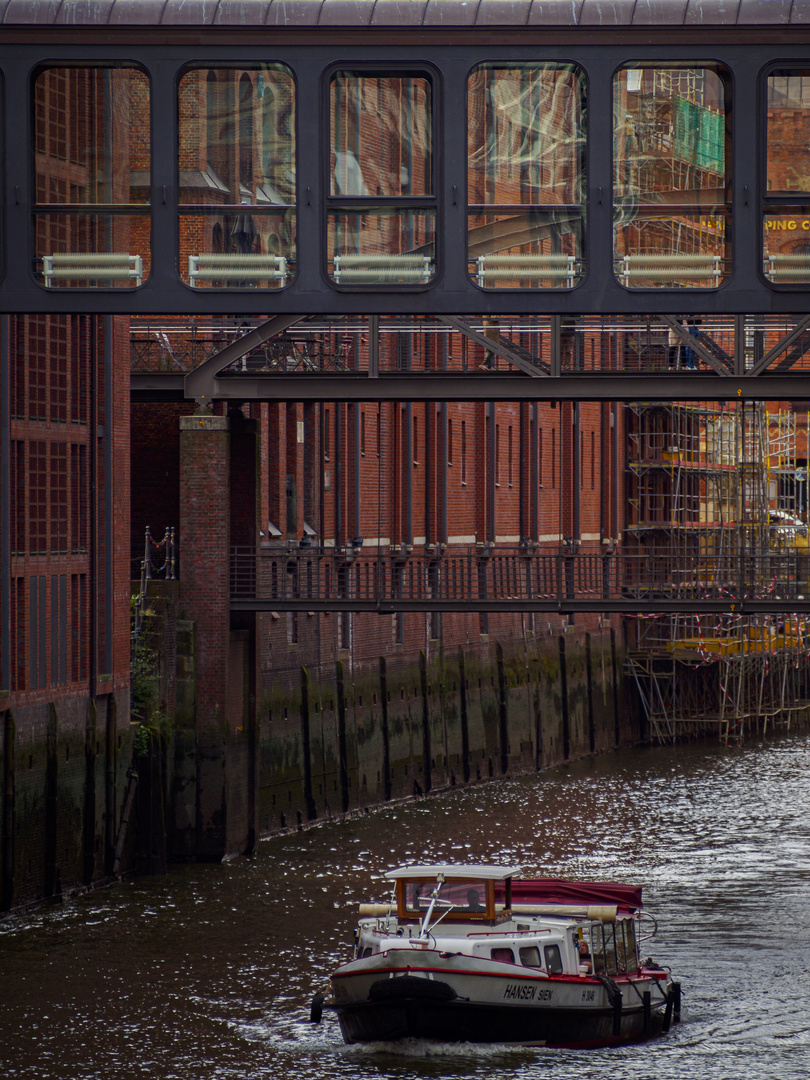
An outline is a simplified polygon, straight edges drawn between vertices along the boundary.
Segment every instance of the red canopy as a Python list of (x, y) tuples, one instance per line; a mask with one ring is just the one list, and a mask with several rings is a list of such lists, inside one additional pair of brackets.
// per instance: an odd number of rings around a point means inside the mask
[[(642, 906), (642, 887), (610, 882), (591, 883), (587, 882), (576, 882), (554, 878), (536, 879), (512, 879), (512, 903), (518, 904), (615, 905), (621, 910), (631, 912)], [(496, 883), (496, 900), (503, 900), (503, 886)]]

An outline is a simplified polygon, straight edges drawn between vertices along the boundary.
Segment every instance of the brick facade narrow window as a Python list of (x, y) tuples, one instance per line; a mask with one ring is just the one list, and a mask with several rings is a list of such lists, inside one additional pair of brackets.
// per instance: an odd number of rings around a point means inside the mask
[(71, 579), (70, 624), (71, 650), (71, 679), (75, 682), (88, 678), (89, 666), (88, 616), (87, 605), (88, 599), (87, 574), (72, 574)]
[(29, 668), (31, 689), (43, 688), (47, 685), (46, 652), (47, 596), (45, 575), (39, 575), (29, 578)]
[(461, 484), (466, 486), (467, 480), (467, 443), (466, 420), (461, 420)]
[(52, 422), (66, 423), (68, 418), (68, 355), (69, 349), (68, 316), (50, 316), (49, 366), (50, 370), (50, 418)]
[(595, 434), (592, 430), (590, 436), (591, 482), (591, 490), (594, 490), (595, 486)]
[(13, 351), (10, 386), (10, 412), (13, 419), (24, 419), (27, 415), (26, 398), (28, 369), (29, 361), (25, 346), (24, 316), (10, 319), (10, 325), (12, 330), (11, 347)]
[(70, 376), (70, 398), (71, 422), (75, 424), (86, 425), (88, 421), (89, 393), (89, 383), (88, 374), (89, 366), (91, 322), (89, 318), (76, 316), (71, 321)]
[(67, 444), (53, 442), (50, 448), (50, 549), (52, 554), (66, 554), (68, 550), (68, 471)]
[(12, 579), (11, 588), (11, 618), (10, 635), (11, 657), (11, 691), (17, 691), (26, 690), (25, 653), (27, 637), (25, 619), (25, 579), (20, 577)]
[(544, 480), (544, 429), (540, 426), (538, 434), (538, 486), (543, 488)]
[(67, 669), (68, 636), (67, 623), (67, 574), (51, 574), (51, 585), (50, 628), (51, 633), (50, 668), (50, 686), (64, 685), (68, 682)]
[(26, 519), (25, 510), (26, 502), (25, 442), (21, 440), (12, 440), (10, 448), (11, 454), (10, 471), (12, 483), (12, 492), (10, 510), (11, 554), (20, 555), (25, 554)]
[(28, 350), (27, 354), (29, 391), (28, 398), (28, 414), (30, 420), (47, 420), (48, 366), (46, 327), (46, 320), (42, 317), (30, 319), (28, 323)]
[(34, 440), (29, 443), (29, 464), (28, 475), (29, 511), (28, 515), (29, 533), (28, 551), (30, 555), (45, 554), (47, 550), (47, 506), (48, 502), (47, 481), (47, 445), (45, 441)]
[(88, 541), (87, 469), (87, 446), (80, 444), (71, 444), (70, 512), (70, 540), (73, 553), (81, 553), (87, 551)]

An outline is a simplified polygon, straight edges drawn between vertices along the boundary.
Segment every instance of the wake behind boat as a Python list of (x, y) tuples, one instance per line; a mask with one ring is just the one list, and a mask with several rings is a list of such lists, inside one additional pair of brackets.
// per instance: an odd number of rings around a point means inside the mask
[(511, 1043), (557, 1047), (596, 1047), (641, 1040), (666, 1029), (680, 1017), (680, 987), (667, 970), (640, 958), (641, 888), (614, 883), (592, 884), (550, 879), (518, 879), (519, 869), (493, 866), (437, 864), (399, 867), (385, 874), (394, 884), (394, 896), (390, 903), (361, 904), (354, 959), (333, 972), (329, 998), (314, 997), (311, 1016), (317, 1021), (323, 1007), (336, 1011), (345, 1042), (353, 1043), (413, 1037), (448, 1042)]

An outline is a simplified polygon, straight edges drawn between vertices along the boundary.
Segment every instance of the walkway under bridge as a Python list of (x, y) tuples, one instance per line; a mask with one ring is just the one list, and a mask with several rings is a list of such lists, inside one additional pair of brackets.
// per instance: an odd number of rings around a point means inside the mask
[(776, 617), (785, 612), (810, 612), (810, 556), (792, 551), (763, 556), (683, 556), (675, 574), (664, 550), (658, 563), (655, 554), (584, 553), (564, 548), (555, 551), (482, 545), (460, 550), (408, 551), (407, 546), (326, 548), (299, 547), (231, 548), (230, 576), (232, 612), (370, 612), (546, 612), (572, 616), (579, 612), (639, 614), (676, 613)]

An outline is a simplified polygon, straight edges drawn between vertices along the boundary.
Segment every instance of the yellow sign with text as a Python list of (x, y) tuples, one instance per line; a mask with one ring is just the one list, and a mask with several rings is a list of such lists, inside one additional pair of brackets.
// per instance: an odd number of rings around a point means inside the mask
[(810, 219), (784, 218), (765, 221), (765, 228), (769, 231), (810, 231)]

